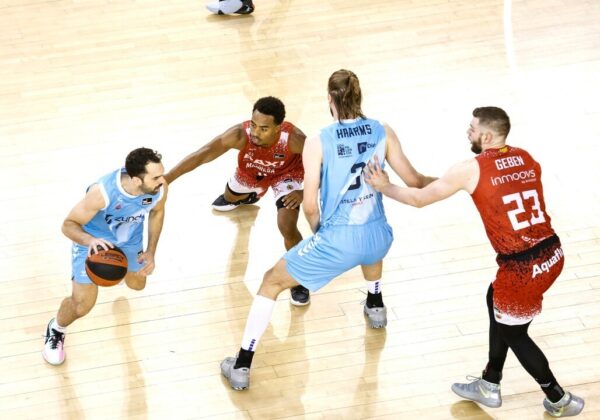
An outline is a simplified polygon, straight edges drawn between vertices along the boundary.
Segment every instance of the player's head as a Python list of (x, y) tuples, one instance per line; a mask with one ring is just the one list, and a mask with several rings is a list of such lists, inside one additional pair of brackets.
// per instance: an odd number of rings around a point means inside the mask
[(268, 147), (277, 141), (280, 131), (280, 127), (285, 118), (285, 107), (282, 101), (271, 96), (258, 99), (253, 106), (252, 118), (250, 123), (251, 133), (251, 142), (258, 146)]
[(142, 147), (134, 150), (129, 153), (126, 158), (125, 167), (128, 174), (136, 186), (145, 194), (157, 194), (164, 182), (164, 168), (161, 162), (162, 156), (157, 152), (147, 148)]
[(505, 111), (497, 107), (478, 107), (473, 110), (471, 123), (467, 132), (471, 145), (471, 149), (474, 153), (478, 154), (489, 147), (496, 147), (504, 145), (506, 138), (510, 131), (511, 126), (509, 118)]
[(330, 111), (337, 120), (361, 118), (365, 118), (361, 108), (362, 96), (360, 85), (357, 76), (350, 70), (341, 69), (333, 73), (330, 77), (328, 83), (328, 94), (330, 107)]

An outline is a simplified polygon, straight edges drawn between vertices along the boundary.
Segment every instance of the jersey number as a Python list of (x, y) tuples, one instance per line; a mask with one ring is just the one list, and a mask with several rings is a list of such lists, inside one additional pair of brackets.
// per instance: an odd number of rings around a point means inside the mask
[[(516, 231), (530, 226), (531, 225), (537, 224), (545, 222), (544, 214), (540, 207), (537, 191), (535, 190), (528, 190), (520, 193), (515, 193), (504, 196), (502, 198), (504, 204), (515, 203), (517, 207), (507, 212), (510, 221), (514, 230)], [(531, 209), (531, 219), (519, 221), (517, 215), (526, 212), (524, 205), (525, 200), (531, 201), (530, 211)]]
[(367, 164), (363, 162), (360, 163), (354, 164), (351, 169), (351, 173), (356, 173), (357, 170), (359, 170), (359, 175), (355, 177), (355, 182), (348, 187), (348, 191), (360, 188), (361, 184), (361, 180), (360, 177), (362, 173), (362, 168)]

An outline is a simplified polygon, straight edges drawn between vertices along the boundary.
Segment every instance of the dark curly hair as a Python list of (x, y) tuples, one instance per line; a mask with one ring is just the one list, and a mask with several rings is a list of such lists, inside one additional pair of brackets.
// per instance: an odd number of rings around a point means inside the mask
[(125, 166), (127, 172), (130, 177), (137, 177), (142, 179), (146, 173), (146, 165), (150, 162), (157, 163), (161, 163), (162, 155), (152, 149), (141, 147), (130, 152), (126, 157)]
[(262, 114), (269, 115), (273, 117), (276, 124), (279, 125), (284, 121), (286, 113), (284, 104), (280, 99), (271, 96), (267, 96), (259, 99), (255, 103), (253, 107), (253, 112), (257, 110)]

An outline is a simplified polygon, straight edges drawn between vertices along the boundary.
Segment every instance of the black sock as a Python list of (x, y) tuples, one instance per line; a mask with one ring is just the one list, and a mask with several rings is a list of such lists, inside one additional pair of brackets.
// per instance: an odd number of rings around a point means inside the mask
[(253, 359), (254, 351), (249, 351), (242, 348), (240, 348), (238, 356), (236, 362), (234, 366), (234, 369), (243, 368), (241, 367), (249, 368), (251, 367), (252, 359)]
[(545, 384), (540, 384), (542, 390), (546, 395), (549, 400), (554, 403), (558, 402), (564, 395), (564, 391), (560, 385), (555, 381)]
[(372, 294), (369, 291), (367, 296), (366, 303), (366, 304), (368, 308), (378, 307), (382, 307), (384, 306), (383, 302), (382, 293)]
[(488, 364), (482, 374), (482, 379), (488, 382), (495, 384), (500, 384), (500, 382), (502, 378), (502, 372), (497, 371), (492, 368), (489, 363)]

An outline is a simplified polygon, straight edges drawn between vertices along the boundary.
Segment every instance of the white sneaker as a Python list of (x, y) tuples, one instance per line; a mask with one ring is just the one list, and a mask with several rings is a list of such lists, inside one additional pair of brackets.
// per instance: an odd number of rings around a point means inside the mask
[(370, 328), (376, 329), (381, 328), (385, 328), (387, 324), (387, 310), (385, 306), (381, 307), (377, 307), (369, 308), (365, 301), (363, 313), (367, 317), (368, 323)]
[(243, 367), (236, 369), (234, 368), (237, 358), (235, 357), (227, 357), (220, 363), (221, 372), (228, 380), (231, 387), (235, 390), (244, 390), (249, 388), (249, 382), (250, 368)]
[(206, 6), (209, 11), (215, 14), (223, 15), (238, 14), (251, 14), (254, 10), (254, 6), (252, 0), (219, 0), (218, 2), (212, 3)]
[(451, 388), (453, 392), (463, 398), (480, 403), (488, 407), (495, 408), (500, 407), (502, 403), (500, 385), (486, 381), (479, 377), (467, 376), (468, 379), (472, 381), (469, 383), (454, 383)]
[(54, 318), (48, 322), (45, 338), (44, 348), (42, 352), (44, 358), (49, 364), (54, 365), (59, 365), (63, 363), (65, 358), (64, 345), (65, 338), (65, 334), (50, 328), (50, 326), (54, 320)]
[(565, 392), (564, 396), (557, 403), (553, 403), (546, 398), (544, 399), (543, 404), (546, 411), (553, 417), (564, 417), (575, 416), (579, 414), (583, 409), (585, 404), (583, 399), (569, 392)]

